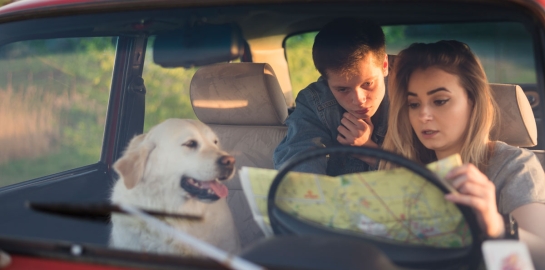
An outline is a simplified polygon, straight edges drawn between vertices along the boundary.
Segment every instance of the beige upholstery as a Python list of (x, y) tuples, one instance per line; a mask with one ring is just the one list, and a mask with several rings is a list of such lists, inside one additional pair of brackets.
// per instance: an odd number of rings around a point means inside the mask
[(497, 134), (497, 139), (513, 146), (526, 147), (531, 147), (537, 145), (537, 130), (535, 118), (530, 104), (526, 96), (520, 86), (508, 84), (490, 84), (494, 98), (498, 106), (499, 116), (499, 120), (497, 125), (491, 134)]
[[(287, 106), (282, 92), (272, 69), (268, 64), (250, 63), (224, 63), (203, 67), (198, 70), (192, 80), (190, 88), (191, 101), (196, 115), (203, 122), (209, 125), (217, 134), (223, 149), (235, 156), (237, 169), (242, 166), (248, 166), (266, 168), (273, 168), (272, 156), (275, 148), (285, 136), (287, 129), (283, 124), (287, 116)], [(233, 214), (236, 226), (244, 246), (264, 236), (254, 221), (240, 183), (237, 170), (237, 175), (227, 183), (229, 190), (228, 203)]]
[(273, 70), (268, 64), (248, 63), (222, 63), (201, 68), (196, 73), (191, 82), (191, 101), (197, 117), (203, 122), (209, 124), (250, 125), (282, 125), (287, 116), (287, 108), (285, 100)]

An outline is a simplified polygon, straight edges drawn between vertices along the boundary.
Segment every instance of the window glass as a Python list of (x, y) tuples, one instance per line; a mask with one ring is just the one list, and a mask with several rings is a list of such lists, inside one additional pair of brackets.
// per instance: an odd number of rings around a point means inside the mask
[(489, 81), (495, 83), (535, 84), (537, 81), (536, 77), (533, 46), (531, 35), (520, 23), (485, 23), (418, 25), (402, 26), (392, 26), (382, 27), (385, 33), (388, 53), (395, 54), (415, 42), (422, 42), (427, 43), (445, 39), (452, 39), (465, 42), (479, 58), (486, 72)]
[(99, 37), (95, 38), (71, 38), (24, 41), (7, 44), (0, 47), (0, 150), (0, 186), (7, 185), (95, 163), (100, 159), (101, 149), (115, 53), (115, 40), (110, 37)]
[[(454, 39), (467, 43), (480, 59), (490, 82), (499, 83), (533, 84), (537, 82), (535, 67), (533, 45), (531, 36), (521, 23), (503, 22), (493, 23), (447, 24), (409, 25), (387, 26), (383, 27), (386, 39), (387, 54), (395, 54), (415, 42), (434, 42), (444, 39)], [(302, 89), (319, 78), (319, 73), (315, 70), (312, 60), (312, 46), (316, 32), (291, 36), (286, 40), (285, 45), (294, 97)]]
[(153, 35), (148, 41), (145, 61), (143, 73), (143, 78), (147, 89), (146, 98), (144, 132), (148, 131), (151, 127), (169, 118), (185, 118), (196, 119), (190, 100), (189, 91), (191, 80), (197, 68), (186, 69), (181, 67), (177, 68), (164, 68), (158, 65), (153, 62), (153, 45), (155, 37)]
[(309, 32), (311, 33), (306, 33), (289, 37), (285, 42), (285, 48), (293, 93), (295, 98), (298, 92), (303, 89), (309, 84), (317, 80), (320, 75), (313, 64), (312, 55), (312, 46), (317, 32)]

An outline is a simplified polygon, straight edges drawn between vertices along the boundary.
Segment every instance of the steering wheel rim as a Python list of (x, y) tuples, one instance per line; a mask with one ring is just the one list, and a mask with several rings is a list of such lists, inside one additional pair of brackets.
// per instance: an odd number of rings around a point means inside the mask
[[(304, 228), (309, 230), (310, 234), (326, 232), (329, 230), (323, 228), (319, 228), (302, 220), (293, 217), (281, 209), (277, 207), (274, 200), (280, 184), (288, 172), (297, 166), (304, 162), (315, 158), (333, 154), (360, 155), (387, 161), (406, 168), (430, 182), (445, 194), (449, 192), (440, 182), (435, 174), (423, 166), (404, 157), (378, 148), (343, 146), (335, 146), (333, 147), (314, 149), (304, 152), (288, 161), (280, 167), (270, 187), (267, 200), (267, 210), (272, 229), (275, 235), (295, 233), (281, 226), (291, 226), (291, 228)], [(476, 266), (480, 263), (481, 259), (480, 247), (481, 243), (480, 234), (481, 231), (472, 209), (466, 206), (455, 204), (462, 214), (469, 227), (472, 237), (472, 243), (469, 248), (464, 246), (465, 252), (452, 253), (454, 257), (460, 256), (461, 258), (449, 259), (449, 262), (460, 262), (462, 258), (468, 263), (469, 266)], [(440, 248), (401, 244), (397, 243), (393, 244), (386, 240), (376, 241), (369, 239), (363, 236), (344, 232), (332, 231), (330, 232), (338, 236), (357, 237), (376, 245), (386, 253), (390, 257), (388, 251), (393, 252), (416, 251), (420, 249), (424, 252), (429, 252), (435, 250), (445, 250)], [(417, 263), (413, 261), (403, 261), (404, 256), (398, 260), (390, 258), (400, 266), (434, 269), (440, 268), (440, 261), (433, 260)], [(299, 224), (293, 226), (294, 222)]]

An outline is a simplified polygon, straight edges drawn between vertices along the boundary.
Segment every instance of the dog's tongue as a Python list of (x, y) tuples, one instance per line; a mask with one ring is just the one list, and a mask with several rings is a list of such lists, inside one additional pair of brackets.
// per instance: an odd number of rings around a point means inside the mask
[(228, 193), (228, 190), (226, 186), (221, 183), (217, 181), (211, 181), (210, 186), (210, 187), (218, 197), (223, 198), (227, 197)]

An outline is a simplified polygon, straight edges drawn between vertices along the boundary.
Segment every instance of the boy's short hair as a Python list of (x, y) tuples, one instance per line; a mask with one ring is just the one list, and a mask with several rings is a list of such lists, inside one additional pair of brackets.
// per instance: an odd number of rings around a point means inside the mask
[(385, 39), (384, 34), (381, 28), (378, 24), (364, 19), (356, 18), (341, 18), (333, 21), (327, 24), (320, 30), (315, 39), (312, 51), (313, 59), (316, 68), (321, 75), (327, 78), (327, 70), (338, 72), (345, 75), (348, 75), (356, 70), (358, 61), (364, 59), (369, 53), (373, 53), (377, 65), (382, 65), (385, 53)]

